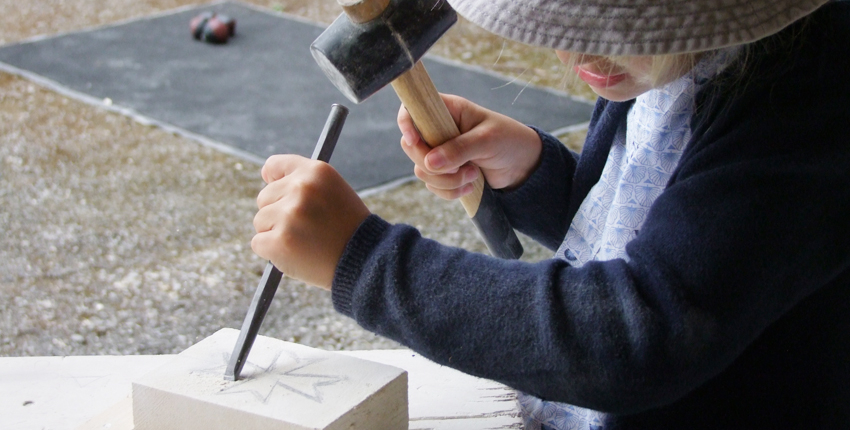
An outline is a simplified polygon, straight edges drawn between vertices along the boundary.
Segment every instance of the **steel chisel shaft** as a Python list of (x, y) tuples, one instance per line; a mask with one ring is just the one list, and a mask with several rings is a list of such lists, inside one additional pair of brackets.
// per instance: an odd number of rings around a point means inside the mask
[[(224, 376), (225, 380), (235, 381), (240, 379), (240, 375), (252, 346), (275, 294), (283, 274), (269, 261), (260, 281), (242, 325), (238, 339), (229, 360)], [(315, 160), (329, 162), (349, 110), (342, 105), (334, 104), (329, 115), (311, 158)]]

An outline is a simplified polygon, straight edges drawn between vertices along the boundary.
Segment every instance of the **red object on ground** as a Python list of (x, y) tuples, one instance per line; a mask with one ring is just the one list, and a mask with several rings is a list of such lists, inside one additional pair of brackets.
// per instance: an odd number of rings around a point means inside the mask
[(214, 17), (205, 23), (203, 30), (202, 38), (204, 41), (218, 44), (222, 43), (226, 43), (230, 35), (229, 27)]
[(226, 15), (220, 15), (210, 12), (204, 12), (194, 17), (190, 22), (190, 29), (192, 36), (196, 39), (211, 43), (220, 44), (226, 43), (229, 38), (235, 35), (235, 27), (236, 23), (235, 19)]
[(214, 18), (220, 21), (228, 27), (230, 37), (234, 36), (235, 34), (236, 20), (231, 17), (227, 15), (221, 14), (217, 14)]

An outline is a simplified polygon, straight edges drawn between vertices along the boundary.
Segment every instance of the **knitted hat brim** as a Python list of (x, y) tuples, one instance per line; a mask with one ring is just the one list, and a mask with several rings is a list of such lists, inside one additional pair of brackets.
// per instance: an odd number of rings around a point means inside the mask
[(531, 45), (566, 51), (597, 55), (655, 55), (705, 51), (755, 41), (773, 34), (812, 12), (830, 0), (494, 0), (448, 0), (452, 7), (463, 17), (489, 31), (506, 38)]

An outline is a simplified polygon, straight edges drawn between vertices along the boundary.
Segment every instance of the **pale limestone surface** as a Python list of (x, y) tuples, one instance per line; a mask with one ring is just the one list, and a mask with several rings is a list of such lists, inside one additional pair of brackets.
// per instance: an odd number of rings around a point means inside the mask
[(407, 397), (407, 373), (399, 368), (261, 336), (255, 341), (240, 381), (226, 381), (223, 377), (230, 353), (238, 336), (238, 330), (223, 329), (181, 353), (172, 361), (133, 383), (132, 395), (135, 430), (202, 429), (207, 430), (249, 428), (257, 430), (288, 429), (407, 429), (408, 418)]

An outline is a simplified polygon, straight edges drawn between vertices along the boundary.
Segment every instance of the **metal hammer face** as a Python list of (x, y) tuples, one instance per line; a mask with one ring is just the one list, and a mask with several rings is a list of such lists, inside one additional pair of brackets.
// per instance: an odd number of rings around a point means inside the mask
[(457, 20), (456, 13), (445, 0), (390, 0), (386, 8), (373, 19), (357, 24), (345, 13), (336, 19), (311, 45), (311, 52), (320, 67), (330, 80), (347, 98), (356, 103), (361, 102), (412, 68), (425, 53)]

